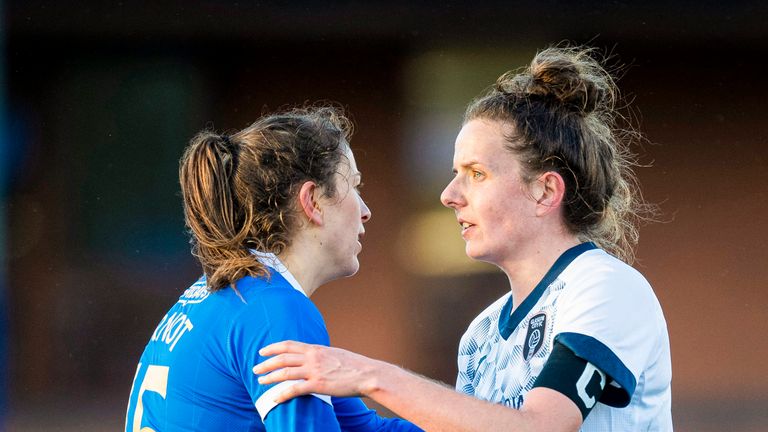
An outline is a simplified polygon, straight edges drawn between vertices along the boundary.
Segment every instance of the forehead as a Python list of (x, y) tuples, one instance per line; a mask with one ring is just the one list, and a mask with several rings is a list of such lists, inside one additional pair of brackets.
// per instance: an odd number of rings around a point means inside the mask
[(340, 159), (339, 164), (342, 171), (346, 171), (351, 174), (357, 173), (358, 169), (354, 155), (348, 143), (343, 144), (343, 155)]
[(347, 143), (346, 143), (341, 144), (341, 145), (343, 149), (343, 154), (347, 160), (348, 160), (351, 165), (356, 165), (354, 155), (352, 150), (349, 144)]
[(512, 154), (505, 148), (508, 126), (496, 121), (481, 119), (476, 119), (468, 122), (464, 125), (457, 136), (455, 144), (454, 165), (459, 166), (471, 163), (480, 163), (486, 165), (493, 165), (513, 159)]

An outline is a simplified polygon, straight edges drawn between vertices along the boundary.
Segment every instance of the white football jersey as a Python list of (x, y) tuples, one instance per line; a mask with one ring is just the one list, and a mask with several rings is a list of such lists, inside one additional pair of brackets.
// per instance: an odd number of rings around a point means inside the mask
[(609, 383), (580, 428), (585, 432), (634, 431), (672, 431), (671, 408), (671, 366), (668, 333), (660, 305), (649, 284), (636, 270), (598, 248), (592, 243), (584, 243), (568, 250), (561, 256), (527, 298), (513, 310), (511, 292), (500, 298), (473, 320), (460, 342), (456, 390), (482, 399), (520, 409), (545, 364), (556, 340), (609, 376)]

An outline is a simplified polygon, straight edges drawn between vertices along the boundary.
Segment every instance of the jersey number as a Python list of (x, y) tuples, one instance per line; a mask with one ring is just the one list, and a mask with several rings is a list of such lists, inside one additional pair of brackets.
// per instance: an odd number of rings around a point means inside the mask
[[(164, 400), (166, 396), (169, 367), (166, 366), (149, 365), (141, 383), (138, 394), (135, 411), (132, 421), (132, 432), (153, 432), (155, 431), (148, 427), (141, 428), (141, 423), (144, 409), (142, 400), (144, 392), (147, 391), (158, 393)], [(141, 363), (137, 368), (141, 369)], [(131, 419), (126, 420), (131, 422)]]

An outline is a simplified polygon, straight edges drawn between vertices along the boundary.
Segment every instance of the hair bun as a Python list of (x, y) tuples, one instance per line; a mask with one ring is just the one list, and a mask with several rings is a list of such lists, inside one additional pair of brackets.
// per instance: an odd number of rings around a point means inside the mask
[(614, 98), (615, 86), (610, 76), (592, 56), (592, 50), (580, 50), (565, 48), (550, 48), (538, 53), (525, 73), (514, 76), (504, 74), (497, 83), (497, 88), (505, 92), (522, 93), (529, 97), (540, 97), (551, 103), (557, 104), (570, 111), (586, 115), (595, 111), (612, 107)]

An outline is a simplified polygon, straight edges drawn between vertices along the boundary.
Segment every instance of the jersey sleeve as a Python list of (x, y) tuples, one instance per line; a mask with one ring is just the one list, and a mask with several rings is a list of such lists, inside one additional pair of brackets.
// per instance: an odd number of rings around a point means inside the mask
[(337, 431), (341, 430), (333, 409), (329, 404), (313, 396), (301, 396), (276, 406), (266, 414), (263, 420), (266, 431), (289, 431), (314, 432)]
[(377, 415), (375, 411), (370, 409), (358, 398), (339, 398), (333, 397), (332, 400), (336, 417), (339, 422), (342, 431), (349, 432), (410, 432), (423, 431), (420, 428), (405, 420), (389, 418), (384, 418)]
[(233, 371), (245, 385), (254, 405), (267, 431), (339, 431), (340, 427), (336, 418), (330, 397), (322, 395), (307, 395), (279, 404), (274, 403), (273, 396), (280, 392), (280, 387), (290, 384), (278, 384), (262, 385), (258, 383), (258, 377), (252, 373), (252, 366), (266, 359), (258, 354), (259, 349), (269, 344), (285, 340), (294, 340), (312, 344), (329, 345), (329, 339), (325, 325), (319, 312), (306, 297), (291, 288), (278, 289), (265, 290), (260, 293), (260, 298), (238, 315), (233, 325), (229, 342), (232, 358), (230, 363)]
[(629, 404), (640, 376), (653, 352), (657, 349), (659, 329), (658, 318), (660, 314), (658, 304), (649, 285), (641, 275), (621, 262), (620, 266), (596, 265), (579, 277), (569, 281), (566, 290), (558, 301), (560, 305), (555, 328), (555, 341), (567, 347), (579, 357), (587, 361), (606, 374), (610, 378), (599, 402), (616, 407), (624, 407)]

